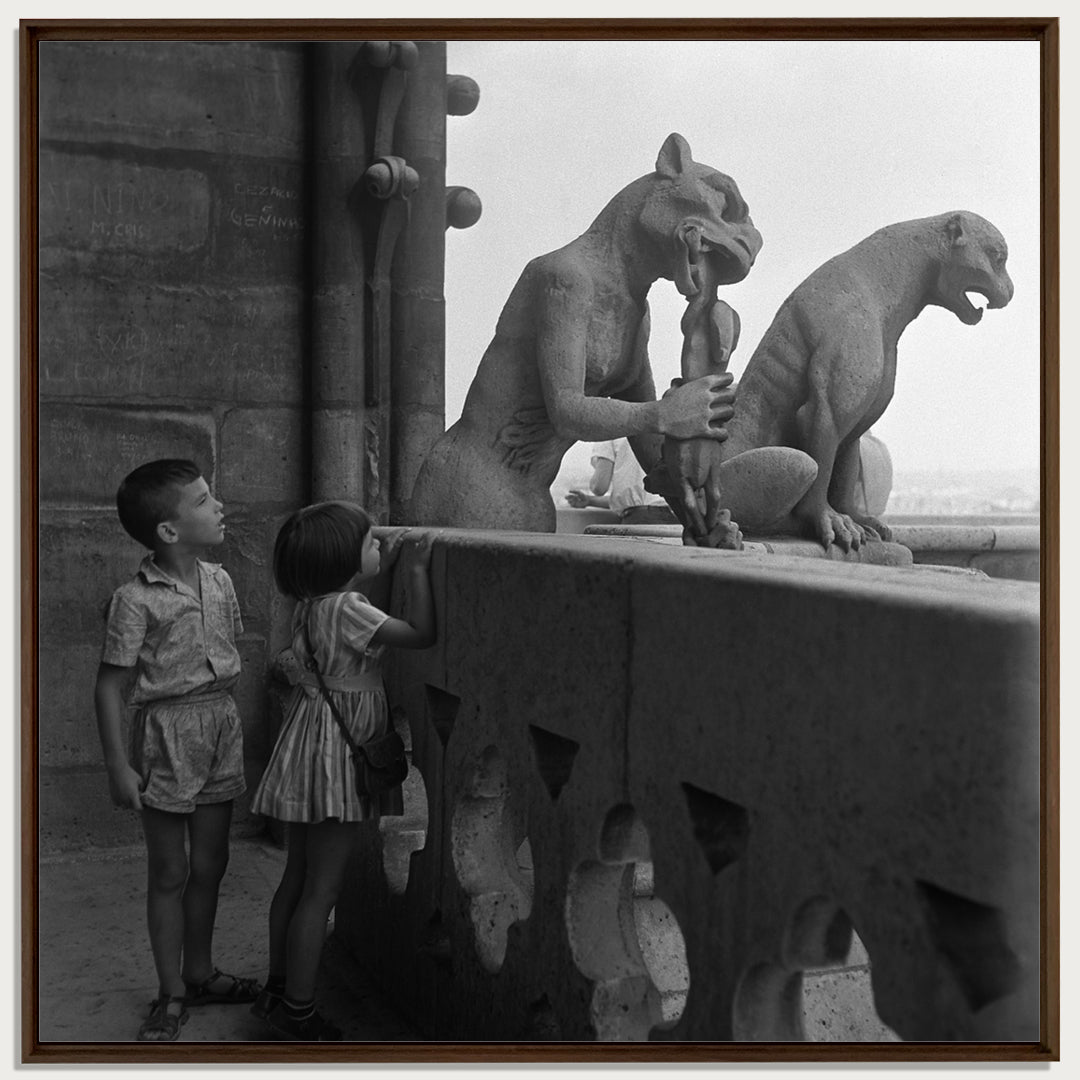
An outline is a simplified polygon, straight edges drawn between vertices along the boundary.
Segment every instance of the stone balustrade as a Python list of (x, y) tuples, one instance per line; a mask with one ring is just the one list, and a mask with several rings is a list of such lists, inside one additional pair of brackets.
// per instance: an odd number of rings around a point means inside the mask
[(916, 564), (948, 565), (984, 571), (990, 576), (1032, 581), (1040, 581), (1040, 542), (1041, 530), (1039, 524), (1012, 524), (990, 523), (942, 524), (897, 524), (893, 526), (893, 540), (910, 548)]
[(393, 652), (387, 686), (396, 720), (412, 741), (405, 815), (367, 830), (336, 911), (337, 933), (428, 1039), (465, 1040), (1034, 1040), (1039, 1036), (1039, 598), (1037, 585), (931, 568), (852, 565), (759, 552), (719, 552), (612, 537), (445, 531), (436, 546), (433, 567), (440, 640), (426, 652)]

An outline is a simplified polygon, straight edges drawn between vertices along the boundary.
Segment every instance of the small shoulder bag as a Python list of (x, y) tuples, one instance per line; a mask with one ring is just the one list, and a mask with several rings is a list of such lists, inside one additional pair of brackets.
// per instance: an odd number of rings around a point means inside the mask
[(375, 799), (401, 785), (409, 772), (404, 742), (391, 725), (388, 731), (363, 743), (358, 743), (353, 737), (327, 687), (317, 663), (306, 620), (304, 630), (311, 668), (316, 676), (323, 694), (349, 748), (354, 767), (356, 787), (359, 796)]

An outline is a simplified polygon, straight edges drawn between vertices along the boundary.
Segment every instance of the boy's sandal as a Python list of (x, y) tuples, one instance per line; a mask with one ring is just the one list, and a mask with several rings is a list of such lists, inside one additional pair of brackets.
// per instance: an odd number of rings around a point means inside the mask
[[(141, 1041), (174, 1041), (178, 1038), (181, 1026), (190, 1018), (185, 1006), (185, 997), (163, 995), (151, 1002), (150, 1013), (139, 1028), (137, 1039)], [(169, 1011), (169, 1005), (179, 1004), (181, 1010), (177, 1013)]]
[[(211, 1004), (242, 1004), (254, 1002), (258, 997), (261, 989), (256, 979), (247, 979), (224, 973), (215, 968), (210, 976), (198, 984), (185, 982), (187, 993), (185, 1001), (188, 1006), (197, 1006)], [(230, 980), (227, 990), (216, 990), (211, 987), (220, 980)]]

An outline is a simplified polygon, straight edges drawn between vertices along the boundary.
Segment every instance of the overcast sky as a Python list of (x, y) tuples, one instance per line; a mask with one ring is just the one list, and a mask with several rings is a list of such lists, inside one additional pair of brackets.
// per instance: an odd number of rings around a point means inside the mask
[[(527, 261), (579, 236), (616, 191), (652, 169), (666, 135), (678, 131), (688, 140), (694, 158), (734, 177), (765, 240), (749, 278), (719, 293), (742, 317), (742, 338), (730, 366), (737, 378), (785, 297), (816, 267), (886, 224), (961, 209), (977, 212), (995, 223), (1007, 240), (1015, 300), (970, 328), (942, 308), (928, 308), (901, 337), (895, 397), (874, 431), (888, 443), (896, 469), (1039, 467), (1038, 44), (1033, 42), (659, 42), (448, 42), (448, 71), (473, 77), (480, 86), (480, 104), (470, 116), (448, 118), (447, 182), (475, 188), (484, 205), (483, 216), (470, 230), (447, 232), (447, 423), (458, 419), (467, 389), (510, 290)], [(651, 354), (658, 387), (679, 373), (681, 298), (671, 282), (660, 280), (650, 292), (653, 321)]]

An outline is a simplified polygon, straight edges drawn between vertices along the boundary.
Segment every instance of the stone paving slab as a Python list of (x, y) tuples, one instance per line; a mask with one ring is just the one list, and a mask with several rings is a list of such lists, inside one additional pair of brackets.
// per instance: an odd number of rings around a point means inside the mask
[[(39, 869), (39, 1041), (43, 1043), (132, 1042), (157, 988), (145, 923), (145, 854), (141, 846), (41, 858)], [(285, 859), (285, 852), (262, 840), (233, 840), (230, 864), (222, 886), (215, 937), (215, 961), (223, 970), (263, 980), (267, 969), (266, 914)], [(419, 1037), (369, 984), (343, 947), (331, 935), (324, 950), (319, 989), (320, 1008), (351, 1042), (413, 1041)], [(242, 1004), (192, 1008), (179, 1042), (274, 1042), (275, 1035)]]

